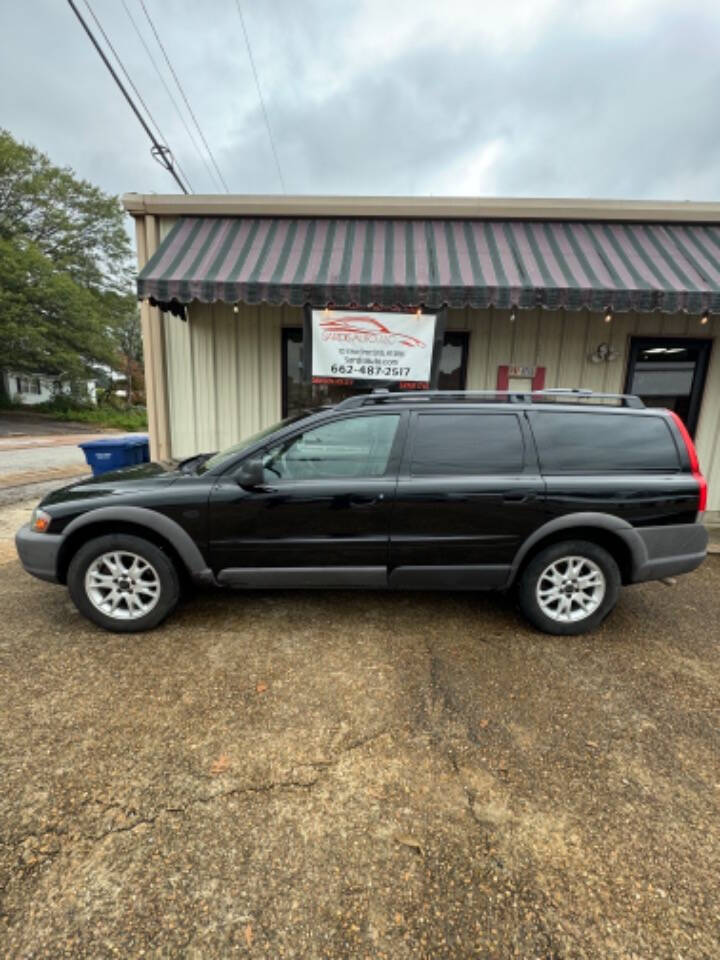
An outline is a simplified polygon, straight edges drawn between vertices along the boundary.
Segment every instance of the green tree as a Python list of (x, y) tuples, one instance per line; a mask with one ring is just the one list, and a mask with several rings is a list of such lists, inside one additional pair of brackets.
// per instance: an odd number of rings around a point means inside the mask
[(117, 307), (117, 320), (114, 326), (114, 334), (117, 345), (117, 351), (118, 357), (114, 367), (125, 374), (126, 386), (126, 405), (131, 406), (133, 394), (138, 391), (144, 395), (144, 378), (141, 370), (143, 358), (142, 336), (139, 307), (135, 300), (124, 297), (119, 300)]
[(49, 259), (32, 244), (22, 248), (4, 239), (0, 239), (0, 339), (3, 351), (3, 364), (15, 370), (48, 372), (74, 379), (84, 377), (93, 362), (112, 364), (115, 359), (115, 342), (108, 329), (108, 318), (104, 298), (92, 289), (78, 284), (70, 275), (57, 270)]
[(5, 130), (0, 132), (0, 365), (25, 372), (41, 371), (78, 379), (91, 373), (93, 363), (117, 364), (118, 354), (125, 354), (127, 320), (138, 313), (131, 287), (131, 254), (120, 202), (86, 181), (78, 179), (71, 170), (54, 166), (43, 152), (17, 141)]

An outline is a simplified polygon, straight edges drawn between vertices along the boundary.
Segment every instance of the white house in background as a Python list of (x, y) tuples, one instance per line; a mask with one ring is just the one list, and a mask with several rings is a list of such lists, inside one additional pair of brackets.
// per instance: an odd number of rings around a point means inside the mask
[[(5, 393), (14, 402), (29, 405), (39, 404), (52, 400), (55, 395), (69, 395), (71, 391), (71, 381), (57, 378), (50, 374), (36, 373), (30, 374), (11, 371), (2, 371)], [(84, 382), (88, 402), (96, 404), (96, 380), (88, 380)]]

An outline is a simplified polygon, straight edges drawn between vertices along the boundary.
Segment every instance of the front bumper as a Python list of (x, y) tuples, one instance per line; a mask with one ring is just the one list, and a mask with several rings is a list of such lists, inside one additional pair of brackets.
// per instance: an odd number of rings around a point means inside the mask
[(630, 545), (633, 556), (633, 565), (631, 582), (641, 582), (660, 579), (689, 572), (699, 567), (707, 555), (708, 532), (701, 523), (635, 528), (632, 532)]
[(27, 572), (41, 579), (52, 582), (58, 583), (57, 568), (57, 560), (63, 536), (46, 533), (37, 533), (27, 524), (18, 531), (15, 538), (16, 547), (21, 563)]

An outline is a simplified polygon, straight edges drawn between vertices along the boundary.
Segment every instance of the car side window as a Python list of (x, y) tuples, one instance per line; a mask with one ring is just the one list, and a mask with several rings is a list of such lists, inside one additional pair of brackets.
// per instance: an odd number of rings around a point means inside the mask
[(531, 423), (538, 447), (543, 473), (589, 472), (676, 471), (680, 469), (679, 455), (668, 423), (664, 417), (646, 414), (586, 412), (556, 413), (549, 411), (532, 411)]
[(336, 420), (310, 429), (266, 450), (262, 458), (266, 481), (323, 479), (370, 478), (383, 476), (387, 469), (400, 417), (398, 413), (368, 416), (361, 416)]
[(425, 413), (418, 415), (415, 425), (409, 474), (415, 476), (514, 475), (522, 472), (524, 460), (523, 438), (517, 416), (512, 414), (462, 413), (446, 414)]

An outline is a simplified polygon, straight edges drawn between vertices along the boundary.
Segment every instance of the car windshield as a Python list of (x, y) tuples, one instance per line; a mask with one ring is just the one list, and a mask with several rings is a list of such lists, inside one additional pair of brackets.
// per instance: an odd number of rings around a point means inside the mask
[(216, 453), (198, 465), (196, 473), (200, 474), (220, 466), (253, 445), (280, 429), (306, 417), (309, 412), (303, 411), (280, 421), (254, 434), (223, 450)]

